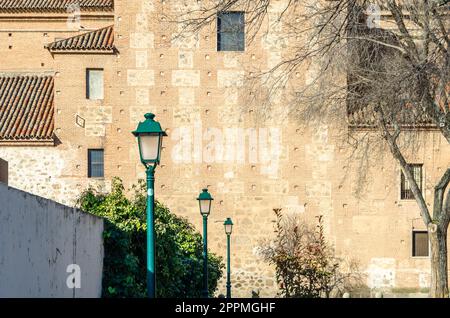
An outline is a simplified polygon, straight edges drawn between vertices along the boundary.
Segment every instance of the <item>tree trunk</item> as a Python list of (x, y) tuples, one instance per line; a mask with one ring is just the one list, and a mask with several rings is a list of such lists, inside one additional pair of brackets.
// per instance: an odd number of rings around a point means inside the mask
[(448, 282), (447, 259), (447, 236), (448, 224), (444, 225), (438, 224), (433, 226), (429, 230), (430, 241), (431, 247), (431, 276), (430, 293), (430, 297), (437, 298), (449, 298)]
[(448, 191), (444, 205), (444, 195), (447, 187), (450, 182), (450, 167), (444, 174), (435, 188), (435, 193), (433, 213), (433, 218), (435, 223), (429, 223), (428, 228), (431, 246), (431, 277), (430, 296), (436, 298), (449, 298), (448, 281), (448, 273), (447, 269), (448, 265), (447, 250), (447, 235), (450, 218), (450, 191)]

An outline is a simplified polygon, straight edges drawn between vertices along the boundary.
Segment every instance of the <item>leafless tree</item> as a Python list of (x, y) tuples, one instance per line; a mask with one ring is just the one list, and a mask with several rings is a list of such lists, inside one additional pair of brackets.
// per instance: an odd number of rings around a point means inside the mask
[[(258, 101), (259, 108), (270, 107), (273, 90), (283, 90), (283, 94), (290, 111), (288, 116), (308, 121), (335, 118), (349, 126), (347, 141), (354, 146), (354, 153), (365, 159), (367, 153), (382, 152), (387, 148), (400, 166), (420, 209), (422, 219), (429, 231), (431, 246), (431, 280), (430, 297), (448, 297), (447, 242), (447, 233), (450, 220), (450, 193), (447, 189), (450, 179), (450, 166), (435, 187), (433, 211), (428, 207), (405, 154), (417, 147), (419, 132), (425, 129), (437, 131), (450, 143), (450, 109), (448, 100), (450, 91), (449, 14), (449, 0), (375, 0), (305, 1), (285, 0), (283, 9), (277, 11), (275, 19), (269, 8), (281, 2), (273, 0), (212, 0), (202, 2), (178, 14), (173, 20), (182, 25), (183, 31), (198, 33), (202, 28), (214, 26), (218, 12), (238, 10), (246, 13), (246, 33), (248, 45), (262, 34), (270, 32), (273, 23), (282, 22), (283, 30), (278, 36), (289, 40), (289, 48), (277, 65), (256, 75), (272, 84), (263, 86), (266, 103)], [(306, 84), (297, 84), (295, 76), (305, 70), (305, 66), (317, 68), (313, 79)]]
[(259, 253), (264, 260), (276, 267), (276, 274), (282, 296), (292, 298), (340, 297), (345, 291), (350, 292), (363, 286), (363, 276), (357, 263), (353, 260), (346, 260), (336, 257), (333, 249), (325, 240), (322, 218), (320, 217), (316, 226), (297, 216), (287, 216), (282, 214), (281, 209), (274, 209), (277, 219), (275, 231), (277, 237), (272, 241), (265, 241), (261, 243)]

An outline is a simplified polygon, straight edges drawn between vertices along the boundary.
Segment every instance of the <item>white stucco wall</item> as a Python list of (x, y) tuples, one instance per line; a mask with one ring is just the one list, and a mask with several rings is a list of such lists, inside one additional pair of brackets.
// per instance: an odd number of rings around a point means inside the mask
[[(0, 182), (0, 297), (60, 297), (65, 298), (100, 297), (102, 284), (103, 253), (103, 219), (34, 195), (12, 188)], [(69, 288), (66, 282), (71, 273), (65, 272), (70, 264), (78, 264), (81, 270), (80, 288)]]

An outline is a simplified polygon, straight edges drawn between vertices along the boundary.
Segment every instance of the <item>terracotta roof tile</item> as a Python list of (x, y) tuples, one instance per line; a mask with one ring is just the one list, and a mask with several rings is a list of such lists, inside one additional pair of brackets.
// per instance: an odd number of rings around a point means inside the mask
[[(436, 126), (431, 118), (424, 112), (418, 112), (417, 108), (413, 108), (405, 106), (396, 116), (396, 119), (400, 125), (404, 128), (409, 128), (413, 129), (420, 128), (436, 128)], [(352, 112), (348, 112), (348, 122), (350, 127), (355, 128), (372, 128), (377, 127), (378, 124), (375, 111), (374, 111), (373, 107), (366, 106)]]
[(0, 75), (0, 141), (53, 141), (54, 117), (54, 81), (52, 76), (44, 75), (14, 75), (8, 76)]
[(69, 6), (75, 4), (79, 4), (80, 10), (83, 11), (113, 11), (114, 7), (114, 0), (0, 0), (0, 12), (12, 13), (29, 12), (66, 12)]
[(109, 26), (104, 28), (90, 32), (54, 42), (48, 45), (48, 49), (52, 52), (77, 51), (93, 50), (106, 51), (111, 51), (115, 50), (114, 43), (114, 31), (113, 26)]

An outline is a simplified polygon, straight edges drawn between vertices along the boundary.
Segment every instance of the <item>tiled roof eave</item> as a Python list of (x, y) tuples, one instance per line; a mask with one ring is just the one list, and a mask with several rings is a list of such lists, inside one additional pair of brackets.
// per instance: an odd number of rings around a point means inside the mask
[(10, 147), (19, 146), (17, 147), (31, 146), (35, 147), (36, 146), (46, 146), (51, 147), (55, 146), (55, 139), (51, 139), (21, 140), (6, 140), (0, 139), (0, 146), (6, 146)]
[(54, 54), (115, 54), (119, 51), (115, 48), (116, 47), (109, 49), (81, 49), (77, 50), (73, 49), (56, 49), (48, 48), (51, 53)]
[[(440, 129), (436, 126), (438, 125), (430, 124), (425, 124), (409, 125), (404, 124), (400, 125), (400, 128), (404, 130), (438, 130)], [(350, 129), (359, 130), (374, 130), (378, 129), (378, 125), (374, 124), (363, 124), (349, 123), (348, 126)]]
[(65, 39), (50, 43), (51, 44), (46, 45), (50, 52), (55, 53), (69, 52), (78, 53), (92, 52), (109, 53), (113, 53), (117, 51), (114, 42), (114, 29), (113, 25), (111, 25), (106, 27), (96, 30), (81, 34)]
[[(71, 14), (66, 11), (67, 10), (61, 9), (0, 9), (0, 14), (26, 14), (30, 13), (37, 14)], [(113, 13), (115, 9), (99, 8), (81, 8), (80, 12), (83, 13)]]
[(0, 142), (47, 142), (54, 141), (54, 138), (52, 137), (39, 138), (37, 137), (17, 137), (15, 138), (0, 138)]
[(54, 142), (54, 80), (52, 75), (42, 74), (32, 74), (25, 73), (21, 74), (4, 74), (0, 76), (0, 142), (3, 146), (6, 143), (19, 143), (24, 144), (49, 143)]
[[(65, 12), (21, 12), (13, 13), (0, 11), (0, 19), (4, 21), (14, 21), (18, 20), (21, 21), (25, 19), (28, 20), (49, 20), (54, 21), (67, 20), (70, 14)], [(113, 21), (114, 17), (114, 12), (104, 11), (82, 11), (80, 14), (80, 18), (91, 19), (100, 19), (104, 20)]]
[[(423, 111), (418, 113), (420, 110), (416, 108), (407, 107), (403, 107), (398, 110), (397, 109), (396, 120), (401, 129), (406, 130), (435, 130), (439, 129), (430, 116)], [(366, 129), (371, 130), (376, 129), (379, 127), (377, 123), (376, 113), (373, 107), (369, 105), (364, 107), (361, 106), (357, 109), (353, 111), (348, 111), (347, 116), (348, 126), (349, 128), (362, 130)], [(387, 119), (387, 124), (389, 128), (393, 127), (391, 121)]]
[(57, 1), (53, 0), (13, 0), (0, 0), (0, 13), (18, 13), (31, 12), (35, 13), (62, 12), (67, 12), (73, 5), (77, 5), (81, 12), (91, 11), (93, 12), (97, 11), (102, 12), (106, 11), (113, 12), (114, 10), (114, 0), (61, 0)]

